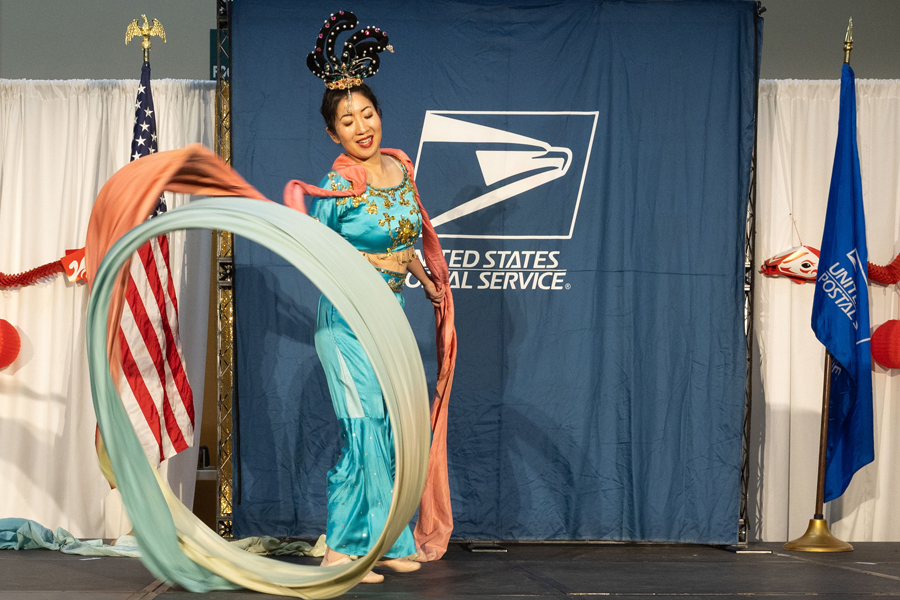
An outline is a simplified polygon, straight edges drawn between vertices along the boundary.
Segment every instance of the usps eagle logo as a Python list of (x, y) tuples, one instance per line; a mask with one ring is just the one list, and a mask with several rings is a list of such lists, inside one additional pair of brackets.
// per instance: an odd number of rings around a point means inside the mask
[(519, 112), (427, 111), (425, 117), (416, 162), (417, 184), (429, 208), (432, 223), (439, 236), (450, 238), (512, 239), (568, 239), (572, 237), (580, 205), (598, 118), (598, 112)]

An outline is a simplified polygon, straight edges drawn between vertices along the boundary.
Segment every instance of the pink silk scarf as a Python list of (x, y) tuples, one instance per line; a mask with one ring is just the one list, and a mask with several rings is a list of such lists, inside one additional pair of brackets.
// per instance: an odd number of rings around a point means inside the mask
[[(449, 285), (449, 271), (437, 235), (421, 202), (417, 188), (413, 182), (414, 195), (422, 217), (424, 259), (436, 288), (445, 290), (444, 301), (435, 310), (438, 373), (435, 393), (431, 406), (432, 441), (425, 487), (419, 509), (419, 515), (414, 534), (420, 562), (438, 560), (446, 552), (453, 526), (447, 466), (447, 413), (455, 366), (457, 349), (453, 298)], [(289, 181), (284, 190), (284, 205), (307, 214), (303, 196), (326, 197), (358, 196), (366, 192), (367, 174), (365, 168), (345, 155), (340, 155), (331, 167), (353, 185), (351, 190), (327, 190), (296, 180)], [(381, 153), (397, 158), (413, 179), (413, 166), (407, 155), (399, 150), (381, 149)]]

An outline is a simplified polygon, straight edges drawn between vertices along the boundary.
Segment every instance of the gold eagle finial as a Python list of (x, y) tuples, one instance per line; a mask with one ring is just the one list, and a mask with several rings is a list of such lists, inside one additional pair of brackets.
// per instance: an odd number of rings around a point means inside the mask
[(144, 23), (141, 27), (138, 23), (138, 19), (133, 20), (127, 27), (126, 32), (125, 43), (128, 44), (132, 38), (139, 36), (143, 37), (141, 45), (144, 51), (144, 62), (149, 62), (149, 51), (151, 47), (150, 37), (155, 36), (160, 37), (165, 44), (166, 38), (164, 30), (160, 22), (154, 18), (151, 25), (146, 16), (142, 14)]

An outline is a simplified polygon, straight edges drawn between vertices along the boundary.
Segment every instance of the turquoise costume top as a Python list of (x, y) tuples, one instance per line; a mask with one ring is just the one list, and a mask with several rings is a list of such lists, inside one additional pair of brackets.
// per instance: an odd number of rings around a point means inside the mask
[[(332, 304), (322, 295), (319, 304), (315, 340), (317, 352), (324, 368), (335, 412), (339, 422), (342, 441), (341, 454), (337, 464), (327, 475), (328, 514), (326, 540), (329, 547), (343, 554), (362, 555), (367, 553), (372, 541), (380, 535), (386, 521), (393, 489), (394, 459), (392, 432), (381, 390), (374, 371), (355, 335)], [(390, 188), (367, 187), (364, 195), (346, 197), (316, 198), (309, 214), (340, 234), (364, 254), (383, 259), (399, 256), (408, 256), (421, 231), (422, 223), (410, 175), (402, 165), (403, 179), (400, 185)], [(408, 526), (385, 557), (392, 558), (409, 556), (417, 551)], [(403, 305), (402, 290), (405, 272), (375, 267)], [(318, 187), (331, 190), (352, 189), (352, 184), (332, 170)]]

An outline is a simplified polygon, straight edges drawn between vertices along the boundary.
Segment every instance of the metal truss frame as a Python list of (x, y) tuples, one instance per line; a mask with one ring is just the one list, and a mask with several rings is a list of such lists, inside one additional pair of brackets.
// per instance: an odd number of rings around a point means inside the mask
[[(755, 255), (755, 217), (757, 186), (757, 147), (759, 80), (759, 53), (758, 34), (755, 38), (755, 55), (754, 62), (756, 81), (754, 100), (754, 140), (751, 158), (750, 181), (748, 195), (744, 249), (744, 279), (743, 284), (744, 306), (744, 325), (746, 349), (746, 381), (741, 443), (739, 520), (738, 527), (738, 546), (746, 546), (749, 541), (750, 523), (748, 502), (750, 489), (750, 458), (753, 367), (753, 338)], [(757, 33), (760, 25), (760, 18), (765, 9), (759, 1), (755, 17), (756, 29)]]
[[(229, 539), (233, 537), (233, 521), (235, 442), (236, 375), (235, 368), (234, 308), (233, 286), (234, 282), (233, 233), (225, 231), (215, 231), (215, 240), (217, 275), (216, 303), (217, 323), (217, 448), (216, 456), (217, 490), (216, 530), (219, 535)], [(230, 165), (232, 158), (230, 74), (231, 62), (231, 0), (217, 0), (217, 53), (215, 146), (216, 154)]]

